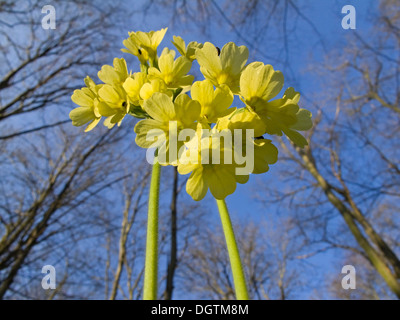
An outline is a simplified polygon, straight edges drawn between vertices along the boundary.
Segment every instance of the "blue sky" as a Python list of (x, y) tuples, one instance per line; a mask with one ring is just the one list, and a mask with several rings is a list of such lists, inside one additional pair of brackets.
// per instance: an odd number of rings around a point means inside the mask
[[(291, 85), (302, 94), (300, 105), (312, 111), (316, 110), (317, 97), (326, 90), (324, 80), (329, 79), (331, 75), (327, 70), (324, 74), (316, 74), (316, 68), (324, 59), (325, 55), (344, 52), (349, 44), (347, 37), (355, 33), (366, 35), (374, 28), (371, 18), (377, 9), (377, 0), (293, 0), (299, 11), (290, 9), (284, 22), (274, 24), (266, 31), (259, 30), (262, 36), (249, 46), (250, 54), (249, 62), (258, 60), (268, 64), (272, 64), (274, 68), (282, 71), (285, 77), (285, 85), (280, 95)], [(115, 43), (108, 52), (109, 56), (108, 60), (96, 61), (103, 64), (112, 64), (113, 57), (124, 57), (128, 63), (128, 68), (136, 72), (139, 68), (136, 57), (121, 52), (123, 38), (127, 38), (129, 31), (141, 31), (158, 30), (165, 27), (169, 28), (159, 51), (165, 46), (174, 48), (171, 42), (173, 35), (180, 35), (187, 43), (191, 41), (204, 42), (209, 41), (222, 48), (225, 43), (232, 41), (241, 46), (252, 41), (253, 29), (249, 30), (239, 27), (235, 29), (228, 23), (229, 16), (222, 16), (218, 13), (210, 18), (205, 29), (189, 19), (183, 22), (172, 23), (173, 10), (155, 6), (151, 7), (147, 15), (142, 14), (141, 9), (147, 1), (139, 0), (125, 2), (128, 11), (135, 10), (135, 15), (122, 15), (118, 26), (115, 26)], [(287, 204), (280, 206), (274, 203), (268, 204), (268, 198), (263, 204), (255, 198), (256, 193), (260, 197), (260, 185), (270, 185), (276, 188), (287, 189), (293, 181), (281, 181), (285, 165), (279, 161), (270, 167), (270, 171), (265, 174), (251, 177), (249, 182), (244, 185), (238, 184), (236, 192), (232, 195), (228, 196), (226, 200), (234, 222), (249, 221), (256, 223), (263, 222), (271, 222), (276, 225), (282, 218), (291, 217), (293, 213)], [(326, 288), (325, 284), (317, 282), (327, 276), (337, 274), (340, 278), (341, 261), (337, 251), (329, 251), (307, 260), (309, 271), (303, 276), (312, 282), (311, 287), (315, 290)], [(357, 30), (344, 30), (340, 24), (344, 15), (341, 12), (343, 5), (352, 4), (356, 9)], [(218, 212), (212, 197), (209, 193), (200, 205), (208, 211), (209, 218), (219, 223)], [(310, 288), (304, 288), (297, 298), (309, 298), (312, 294)], [(166, 205), (165, 210), (169, 209), (170, 194), (165, 192), (162, 200)], [(328, 117), (333, 114), (334, 108), (330, 105), (322, 106)], [(172, 183), (170, 179), (162, 179), (164, 190), (169, 190)], [(25, 121), (19, 124), (24, 126), (37, 120), (28, 114)], [(341, 216), (335, 215), (333, 226), (342, 224)], [(225, 13), (223, 6), (229, 1), (214, 1)], [(186, 193), (179, 196), (189, 203), (193, 201)], [(258, 17), (261, 25), (265, 19), (261, 11)], [(133, 120), (123, 122), (122, 126), (132, 126)], [(318, 210), (331, 210), (330, 206), (321, 206)], [(194, 62), (194, 71), (198, 74), (198, 64)], [(134, 133), (131, 129), (131, 142), (133, 147)], [(165, 261), (161, 261), (161, 268), (165, 267)], [(187, 298), (177, 294), (174, 298)], [(64, 120), (68, 116), (64, 114), (60, 117)], [(361, 165), (363, 160), (359, 160), (356, 165)], [(287, 37), (284, 37), (284, 28), (287, 32)], [(96, 134), (94, 130), (89, 134)], [(59, 109), (52, 111), (58, 113)], [(37, 11), (38, 17), (41, 11)]]
[[(372, 27), (371, 16), (376, 9), (377, 2), (372, 0), (345, 1), (340, 0), (300, 0), (294, 2), (299, 11), (289, 10), (286, 22), (277, 23), (261, 34), (263, 36), (249, 47), (250, 55), (249, 61), (261, 61), (267, 64), (272, 64), (274, 68), (282, 71), (285, 77), (285, 85), (283, 91), (291, 85), (302, 94), (301, 106), (314, 111), (315, 107), (313, 98), (323, 91), (323, 77), (329, 78), (330, 74), (315, 76), (314, 67), (322, 62), (325, 55), (334, 52), (340, 52), (346, 49), (346, 37), (355, 32), (363, 34), (368, 33)], [(110, 53), (109, 61), (100, 61), (104, 64), (112, 64), (113, 57), (124, 57), (128, 63), (128, 68), (136, 72), (139, 67), (135, 57), (121, 52), (122, 40), (128, 37), (128, 31), (149, 31), (169, 27), (168, 31), (160, 47), (160, 51), (165, 46), (173, 48), (171, 41), (174, 34), (181, 36), (187, 43), (191, 41), (204, 42), (209, 41), (222, 48), (225, 43), (232, 41), (239, 45), (247, 44), (253, 36), (248, 30), (233, 29), (225, 17), (218, 15), (211, 17), (205, 30), (193, 21), (171, 23), (173, 10), (152, 6), (145, 17), (140, 10), (146, 1), (126, 1), (127, 11), (134, 10), (137, 14), (122, 16), (119, 24), (116, 28), (115, 47)], [(233, 221), (237, 223), (245, 220), (255, 222), (270, 221), (278, 225), (281, 218), (290, 217), (292, 213), (288, 207), (275, 204), (265, 205), (255, 199), (255, 194), (260, 192), (259, 185), (272, 185), (276, 188), (286, 189), (291, 182), (280, 182), (283, 168), (279, 161), (265, 174), (251, 177), (246, 185), (238, 185), (235, 193), (226, 199)], [(336, 252), (329, 251), (318, 255), (307, 261), (313, 276), (305, 275), (312, 283), (314, 290), (324, 287), (324, 283), (318, 283), (319, 279), (324, 279), (326, 275), (339, 274), (342, 266), (337, 264)], [(341, 12), (342, 7), (349, 4), (356, 7), (357, 30), (344, 30), (340, 24), (344, 15)], [(214, 219), (219, 223), (218, 213), (213, 199), (209, 193), (200, 204), (209, 211), (210, 219)], [(311, 293), (308, 287), (297, 297), (309, 298)], [(169, 204), (171, 196), (167, 192), (162, 200)], [(180, 196), (187, 201), (194, 201), (185, 194)], [(226, 1), (215, 1), (222, 8)], [(193, 68), (198, 74), (198, 66), (196, 61)], [(164, 187), (168, 189), (170, 181), (166, 180)], [(260, 24), (264, 23), (262, 13), (259, 18)], [(286, 27), (287, 39), (282, 35)], [(326, 106), (326, 112), (330, 113), (330, 106)], [(127, 120), (122, 126), (132, 124)], [(320, 210), (330, 210), (326, 206)], [(132, 143), (134, 133), (132, 129)]]

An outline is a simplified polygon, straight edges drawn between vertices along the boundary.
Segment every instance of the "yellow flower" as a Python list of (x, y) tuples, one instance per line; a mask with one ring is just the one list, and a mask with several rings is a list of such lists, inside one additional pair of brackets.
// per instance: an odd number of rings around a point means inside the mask
[(133, 37), (134, 32), (130, 33), (129, 34), (129, 38), (128, 38), (123, 41), (123, 45), (128, 49), (121, 49), (121, 51), (135, 55), (139, 60), (142, 65), (146, 64), (149, 59), (149, 55), (147, 51), (143, 48), (141, 48), (134, 36)]
[[(138, 146), (145, 148), (158, 148), (158, 156), (160, 164), (165, 165), (170, 164), (177, 165), (178, 152), (181, 148), (184, 141), (178, 142), (179, 133), (184, 129), (194, 129), (196, 126), (195, 122), (199, 119), (201, 107), (199, 103), (185, 94), (179, 95), (173, 103), (169, 96), (163, 93), (154, 93), (150, 98), (144, 101), (143, 106), (144, 111), (147, 112), (151, 119), (142, 120), (137, 123), (134, 130), (137, 135), (135, 140)], [(170, 137), (171, 133), (175, 136)], [(172, 144), (169, 143), (171, 138)]]
[(104, 120), (104, 125), (111, 129), (117, 122), (118, 126), (122, 123), (121, 122), (130, 109), (130, 104), (129, 99), (125, 91), (121, 85), (113, 85), (106, 84), (99, 89), (98, 93), (100, 100), (98, 107), (99, 113), (103, 116), (107, 117), (105, 121)]
[(163, 39), (166, 32), (167, 32), (167, 28), (156, 31), (144, 32), (139, 31), (137, 32), (129, 32), (129, 37), (123, 41), (124, 46), (128, 49), (120, 49), (124, 52), (130, 53), (138, 57), (142, 64), (146, 64), (149, 59), (154, 62), (157, 56), (157, 48)]
[(170, 90), (169, 90), (163, 80), (159, 79), (154, 79), (149, 81), (146, 73), (142, 72), (138, 72), (127, 78), (124, 83), (123, 87), (128, 96), (131, 103), (130, 113), (134, 116), (138, 118), (144, 118), (149, 117), (142, 108), (143, 101), (151, 97), (154, 93), (158, 92), (165, 93), (171, 97), (174, 93)]
[[(190, 174), (185, 188), (194, 200), (202, 200), (209, 190), (216, 199), (223, 199), (235, 191), (237, 183), (246, 184), (251, 175), (264, 173), (278, 160), (278, 150), (264, 135), (285, 135), (297, 146), (304, 147), (308, 141), (297, 131), (305, 131), (312, 127), (311, 112), (298, 106), (300, 94), (292, 88), (287, 89), (282, 98), (276, 98), (283, 88), (284, 78), (280, 71), (275, 71), (271, 65), (265, 65), (261, 62), (247, 63), (249, 52), (245, 46), (238, 46), (232, 42), (225, 44), (221, 50), (210, 43), (185, 42), (181, 37), (174, 36), (172, 42), (181, 55), (178, 59), (174, 50), (164, 48), (158, 57), (157, 50), (168, 28), (156, 31), (144, 32), (129, 32), (129, 37), (123, 41), (125, 48), (121, 50), (139, 57), (141, 72), (129, 72), (124, 58), (115, 58), (112, 65), (103, 65), (97, 76), (104, 84), (96, 84), (88, 76), (85, 80), (86, 87), (74, 91), (71, 100), (80, 106), (70, 112), (71, 123), (76, 126), (88, 125), (84, 131), (92, 130), (104, 115), (104, 125), (111, 128), (116, 124), (120, 125), (126, 114), (142, 119), (134, 127), (136, 145), (147, 149), (147, 158), (156, 149), (159, 164), (177, 166), (179, 174)], [(193, 83), (194, 76), (188, 74), (194, 60), (198, 61), (204, 80)], [(235, 94), (246, 104), (241, 108), (231, 107)]]
[[(244, 155), (246, 158), (246, 162), (252, 162), (252, 164), (246, 172), (246, 167), (244, 163), (243, 164), (235, 163), (237, 167), (241, 168), (242, 174), (244, 176), (251, 174), (258, 174), (268, 172), (270, 164), (274, 164), (277, 160), (278, 154), (278, 150), (271, 142), (271, 140), (265, 139), (261, 136), (265, 131), (265, 124), (257, 114), (245, 108), (243, 108), (219, 120), (216, 127), (219, 130), (224, 130), (229, 129), (232, 133), (236, 130), (241, 130), (242, 142), (242, 147), (238, 150), (234, 149), (233, 151), (238, 154), (238, 156)], [(247, 144), (252, 144), (251, 148), (255, 148), (252, 154), (247, 153)], [(246, 134), (248, 129), (253, 130), (251, 135)], [(238, 159), (239, 157), (234, 157), (234, 159)]]
[[(225, 148), (221, 147), (221, 143), (215, 143), (215, 139), (213, 139), (213, 135), (209, 136), (207, 135), (203, 137), (202, 132), (203, 126), (198, 123), (195, 137), (185, 144), (187, 149), (180, 157), (178, 167), (178, 172), (183, 175), (191, 173), (186, 185), (186, 191), (194, 200), (198, 201), (204, 198), (207, 193), (208, 189), (216, 199), (223, 199), (234, 192), (236, 188), (236, 183), (242, 181), (236, 177), (234, 164), (225, 164), (224, 155)], [(213, 163), (212, 155), (216, 152), (220, 154), (220, 163)], [(205, 164), (203, 153), (207, 153), (210, 158)], [(214, 128), (211, 133), (217, 133)], [(186, 157), (186, 162), (182, 159)]]
[(140, 101), (142, 100), (140, 96), (140, 92), (144, 84), (148, 83), (147, 74), (143, 72), (137, 72), (127, 78), (123, 84), (123, 87), (127, 94), (132, 104), (138, 106), (140, 105)]
[(174, 89), (186, 87), (191, 85), (195, 77), (191, 75), (187, 75), (191, 68), (192, 62), (184, 56), (181, 56), (174, 60), (175, 56), (175, 50), (164, 50), (161, 55), (158, 62), (158, 68), (152, 67), (148, 69), (148, 76), (150, 80), (155, 79), (160, 79), (164, 81), (168, 88)]
[[(178, 170), (181, 175), (191, 173), (186, 186), (187, 192), (197, 201), (202, 199), (206, 195), (208, 188), (216, 199), (223, 199), (235, 191), (237, 182), (243, 184), (247, 182), (250, 174), (258, 174), (268, 172), (270, 164), (277, 162), (278, 150), (270, 141), (259, 136), (265, 133), (265, 124), (257, 114), (245, 108), (233, 110), (227, 115), (218, 119), (216, 126), (211, 130), (209, 135), (204, 134), (202, 130), (211, 128), (203, 122), (197, 125), (196, 136), (186, 143), (187, 150), (179, 158)], [(204, 81), (192, 85), (199, 96), (209, 96), (213, 89), (200, 89), (209, 85)], [(214, 156), (214, 152), (218, 155), (217, 160)]]
[(186, 46), (185, 42), (181, 37), (177, 36), (173, 36), (173, 40), (172, 42), (182, 56), (184, 56), (190, 60), (192, 61), (196, 59), (195, 52), (198, 49), (203, 47), (203, 44), (196, 42), (191, 42)]
[(172, 97), (173, 93), (172, 91), (168, 89), (164, 81), (159, 79), (154, 79), (149, 82), (150, 83), (145, 83), (142, 87), (140, 91), (140, 96), (142, 100), (142, 101), (150, 98), (153, 94), (157, 92), (166, 94), (170, 97)]
[(309, 130), (312, 126), (312, 114), (308, 110), (299, 108), (298, 103), (301, 95), (292, 88), (288, 88), (285, 92), (283, 98), (266, 103), (258, 112), (260, 116), (266, 124), (267, 132), (269, 134), (276, 134), (280, 136), (284, 133), (293, 143), (302, 148), (308, 144), (306, 139), (297, 131), (304, 131)]
[(244, 130), (249, 129), (254, 130), (254, 137), (258, 137), (262, 136), (265, 132), (265, 124), (257, 114), (251, 111), (246, 108), (241, 108), (224, 117), (219, 119), (216, 125), (217, 130), (222, 130), (227, 129), (232, 130), (239, 129)]
[(218, 118), (223, 117), (231, 113), (234, 109), (228, 109), (231, 105), (233, 101), (233, 96), (230, 90), (226, 85), (222, 85), (214, 90), (213, 84), (208, 79), (203, 81), (198, 81), (193, 84), (191, 88), (191, 93), (192, 99), (199, 101), (201, 105), (201, 117), (204, 117), (208, 123), (213, 123), (217, 122)]
[(265, 132), (269, 134), (275, 134), (281, 136), (284, 132), (291, 141), (300, 147), (304, 147), (307, 143), (306, 139), (299, 133), (295, 130), (305, 131), (312, 127), (311, 113), (304, 109), (299, 109), (298, 103), (301, 95), (292, 88), (288, 88), (285, 92), (283, 98), (271, 101), (268, 101), (274, 97), (282, 90), (284, 79), (281, 71), (275, 71), (271, 65), (265, 65), (260, 62), (255, 62), (248, 65), (241, 75), (240, 82), (240, 90), (241, 98), (251, 110), (258, 114), (265, 124), (266, 128)]
[(275, 71), (271, 65), (265, 65), (260, 62), (253, 62), (247, 66), (241, 75), (240, 80), (240, 94), (244, 99), (246, 104), (252, 107), (253, 109), (257, 109), (257, 106), (275, 97), (282, 89), (284, 82), (283, 74), (279, 71)]
[(235, 168), (231, 165), (218, 164), (212, 165), (202, 165), (200, 164), (195, 166), (179, 165), (178, 168), (179, 173), (183, 175), (191, 173), (186, 185), (186, 192), (196, 201), (203, 199), (207, 193), (208, 189), (216, 199), (224, 199), (236, 190), (236, 185)]
[(69, 116), (74, 126), (81, 126), (89, 122), (91, 123), (86, 127), (85, 132), (87, 132), (91, 130), (97, 125), (101, 118), (101, 116), (98, 110), (98, 103), (99, 103), (97, 94), (102, 85), (96, 85), (92, 79), (88, 75), (84, 81), (87, 87), (84, 87), (78, 90), (75, 90), (71, 98), (73, 102), (80, 106), (80, 107), (74, 109), (70, 112)]
[(218, 54), (218, 50), (213, 44), (206, 42), (202, 48), (196, 50), (195, 55), (197, 60), (200, 65), (200, 69), (205, 78), (211, 81), (217, 87), (225, 83), (235, 95), (239, 92), (239, 81), (241, 73), (244, 68), (248, 58), (249, 53), (247, 47), (243, 46), (238, 47), (237, 45), (232, 42), (226, 44), (222, 49), (220, 55)]
[[(247, 182), (250, 174), (258, 174), (268, 172), (270, 164), (277, 162), (278, 151), (271, 141), (263, 138), (254, 139), (254, 135), (264, 133), (264, 124), (258, 116), (245, 108), (242, 112), (234, 113), (220, 119), (215, 127), (207, 135), (202, 130), (211, 128), (201, 123), (197, 125), (196, 136), (186, 143), (187, 150), (179, 157), (178, 173), (183, 174), (191, 173), (186, 186), (187, 193), (196, 201), (201, 200), (206, 195), (208, 188), (216, 199), (223, 199), (235, 191), (237, 182), (243, 184)], [(252, 130), (249, 135), (248, 129)], [(235, 136), (239, 131), (240, 135)]]
[(98, 75), (99, 79), (103, 81), (105, 83), (111, 85), (122, 85), (128, 77), (128, 73), (127, 66), (125, 59), (121, 58), (115, 58), (113, 61), (113, 67), (109, 65), (103, 65), (101, 69), (98, 73)]

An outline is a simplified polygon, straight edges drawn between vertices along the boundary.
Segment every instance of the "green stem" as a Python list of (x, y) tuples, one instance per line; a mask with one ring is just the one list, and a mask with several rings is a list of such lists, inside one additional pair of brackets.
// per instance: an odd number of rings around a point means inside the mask
[(247, 289), (246, 285), (246, 281), (236, 241), (233, 229), (228, 210), (226, 205), (225, 200), (216, 200), (218, 207), (225, 237), (229, 255), (233, 277), (236, 295), (237, 300), (248, 300), (249, 298)]
[(146, 252), (145, 264), (144, 285), (143, 300), (157, 300), (158, 268), (158, 217), (159, 195), (160, 174), (161, 168), (157, 156), (155, 156), (152, 170), (152, 174), (150, 186), (148, 208), (148, 222), (147, 229)]

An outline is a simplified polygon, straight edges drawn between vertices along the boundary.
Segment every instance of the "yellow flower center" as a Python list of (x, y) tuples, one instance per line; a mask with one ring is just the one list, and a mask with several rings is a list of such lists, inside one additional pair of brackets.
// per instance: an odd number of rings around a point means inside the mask
[(229, 74), (222, 72), (224, 73), (220, 73), (217, 78), (218, 83), (221, 84), (227, 83), (228, 77), (229, 79)]
[(173, 80), (173, 76), (172, 73), (168, 73), (166, 74), (165, 74), (164, 78), (164, 82), (167, 84), (171, 84)]

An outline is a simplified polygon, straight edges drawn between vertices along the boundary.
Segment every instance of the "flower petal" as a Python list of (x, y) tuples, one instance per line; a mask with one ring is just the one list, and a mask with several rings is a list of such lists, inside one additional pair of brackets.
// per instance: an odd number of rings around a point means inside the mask
[(172, 42), (173, 44), (177, 49), (182, 56), (186, 56), (186, 46), (185, 42), (181, 37), (177, 36), (173, 36), (173, 40)]
[(172, 53), (168, 53), (166, 54), (162, 54), (160, 57), (158, 62), (159, 68), (162, 74), (168, 74), (173, 73), (174, 61), (174, 57)]
[(115, 108), (111, 108), (108, 104), (103, 101), (100, 101), (97, 105), (98, 111), (100, 114), (101, 115), (107, 117), (114, 115), (117, 111)]
[(175, 111), (174, 105), (170, 97), (163, 93), (154, 93), (151, 98), (144, 101), (143, 108), (153, 119), (158, 120), (163, 122), (167, 122), (171, 120), (174, 120), (176, 116)]
[(71, 119), (72, 120), (72, 124), (75, 126), (81, 126), (95, 119), (96, 118), (94, 114), (93, 109), (89, 107), (79, 107), (74, 109), (69, 113), (70, 120)]
[(218, 56), (218, 52), (215, 46), (209, 42), (205, 42), (202, 49), (197, 49), (195, 55), (197, 60), (201, 67), (201, 71), (205, 77), (212, 81), (214, 80), (209, 78), (215, 78), (217, 74), (221, 72), (222, 68), (220, 59)]
[(209, 105), (212, 103), (214, 95), (214, 88), (212, 84), (209, 80), (205, 80), (203, 81), (197, 81), (192, 85), (191, 89), (191, 93), (192, 99), (199, 101), (202, 107), (205, 106)]
[(177, 120), (180, 120), (186, 127), (190, 127), (195, 121), (199, 119), (200, 115), (201, 107), (199, 102), (191, 99), (188, 95), (184, 94), (180, 94), (175, 101), (175, 111)]
[(278, 149), (272, 144), (270, 140), (264, 139), (258, 139), (254, 141), (254, 168), (253, 173), (258, 174), (267, 172), (269, 169), (269, 164), (272, 164), (276, 162), (278, 158)]
[(221, 61), (222, 69), (226, 72), (236, 75), (240, 73), (244, 67), (247, 61), (249, 54), (248, 48), (246, 46), (242, 46), (238, 47), (235, 43), (229, 42), (222, 48), (220, 57)]
[(223, 165), (208, 165), (204, 167), (204, 175), (211, 192), (215, 198), (220, 200), (225, 198), (227, 195), (231, 194), (235, 191), (236, 187), (236, 180), (234, 174), (234, 166), (228, 166), (221, 164)]
[(92, 98), (83, 92), (85, 91), (81, 90), (77, 89), (77, 91), (76, 89), (71, 97), (71, 100), (76, 104), (82, 107), (89, 107), (93, 106), (93, 98)]
[(303, 147), (309, 144), (308, 143), (306, 139), (298, 132), (293, 130), (288, 129), (284, 129), (283, 131), (290, 140), (296, 145), (301, 148), (305, 148)]
[(88, 132), (95, 128), (99, 122), (100, 122), (101, 118), (96, 118), (98, 119), (95, 119), (86, 127), (84, 131), (87, 132)]
[(256, 98), (266, 101), (276, 96), (281, 90), (283, 86), (284, 81), (283, 74), (279, 71), (275, 71), (271, 65), (264, 65), (259, 62), (255, 62), (248, 65), (241, 75), (240, 80), (240, 89), (242, 95), (248, 103), (253, 104)]
[(115, 83), (119, 83), (120, 79), (119, 74), (115, 71), (113, 67), (109, 65), (103, 65), (101, 69), (98, 73), (98, 76), (100, 80), (107, 84), (112, 85)]
[(136, 144), (140, 147), (145, 148), (155, 147), (161, 145), (166, 140), (166, 136), (164, 131), (160, 127), (163, 125), (159, 121), (150, 119), (140, 120), (134, 127), (134, 132), (137, 134), (135, 140)]
[(312, 120), (312, 116), (311, 112), (305, 109), (301, 109), (297, 112), (296, 116), (297, 120), (296, 124), (291, 126), (290, 128), (295, 130), (304, 131), (311, 129), (313, 125)]
[(208, 190), (208, 187), (203, 174), (203, 167), (199, 166), (201, 167), (199, 167), (193, 171), (188, 180), (186, 186), (186, 190), (189, 195), (196, 201), (198, 201), (204, 198)]
[(183, 56), (179, 57), (173, 62), (173, 69), (172, 71), (174, 75), (174, 77), (179, 78), (180, 78), (184, 76), (190, 71), (192, 64), (192, 62), (187, 58)]
[(121, 99), (118, 93), (114, 88), (113, 86), (106, 84), (108, 85), (105, 85), (100, 89), (98, 93), (100, 97), (100, 98), (109, 103), (113, 104), (118, 105)]
[(151, 45), (153, 50), (156, 50), (159, 45), (162, 41), (168, 29), (169, 28), (163, 28), (163, 29), (156, 31), (152, 34), (151, 39)]

